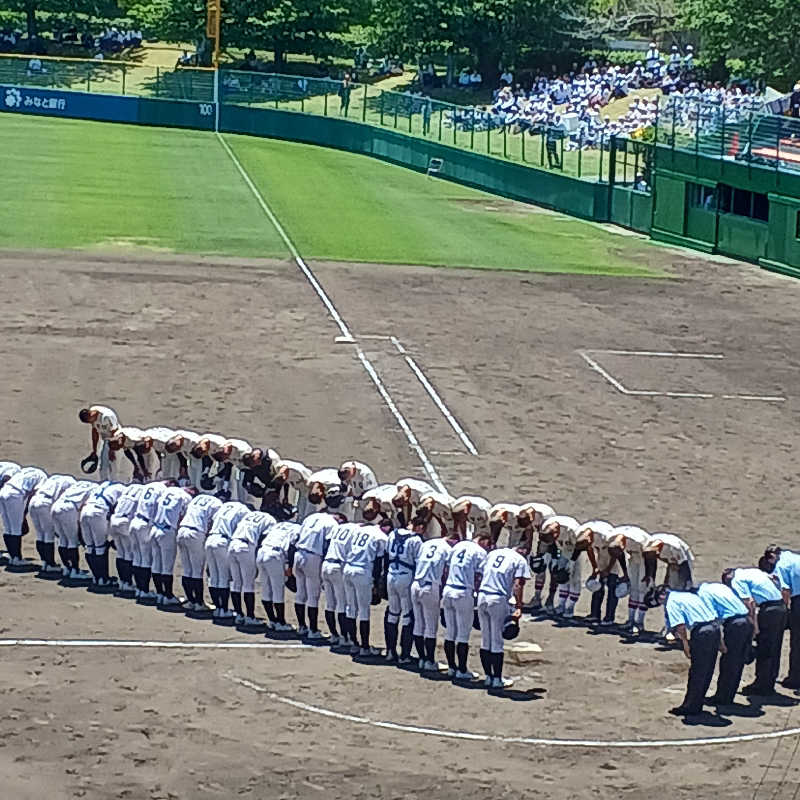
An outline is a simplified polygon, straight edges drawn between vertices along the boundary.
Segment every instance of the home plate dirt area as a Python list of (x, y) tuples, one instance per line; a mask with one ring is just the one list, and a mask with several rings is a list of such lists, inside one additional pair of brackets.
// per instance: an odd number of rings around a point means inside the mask
[[(797, 502), (799, 364), (795, 338), (800, 284), (744, 266), (671, 253), (671, 279), (600, 278), (338, 263), (308, 264), (354, 337), (348, 342), (295, 262), (128, 254), (0, 253), (3, 376), (0, 405), (5, 423), (0, 457), (73, 474), (88, 447), (88, 434), (76, 417), (80, 406), (99, 401), (117, 409), (124, 424), (173, 426), (240, 436), (313, 466), (331, 466), (353, 457), (372, 465), (382, 481), (426, 474), (423, 457), (451, 494), (482, 494), (495, 502), (540, 500), (582, 520), (595, 518), (681, 533), (694, 547), (699, 579), (716, 579), (724, 565), (751, 564), (767, 544), (797, 545), (790, 524)], [(633, 643), (614, 633), (526, 618), (520, 639), (541, 645), (541, 652), (508, 664), (517, 685), (503, 697), (305, 646), (295, 639), (271, 639), (21, 574), (0, 571), (0, 777), (10, 798), (435, 797), (506, 798), (533, 791), (541, 798), (650, 798), (656, 789), (669, 798), (708, 798), (724, 789), (727, 798), (791, 798), (798, 781), (795, 735), (769, 737), (800, 725), (797, 699), (788, 691), (765, 706), (740, 701), (733, 715), (711, 716), (691, 726), (665, 713), (681, 699), (688, 664), (681, 652), (664, 648), (649, 636)], [(374, 611), (374, 638), (381, 644), (383, 606)], [(658, 632), (663, 619), (659, 610), (648, 616), (647, 629)], [(25, 555), (35, 557), (30, 535)]]

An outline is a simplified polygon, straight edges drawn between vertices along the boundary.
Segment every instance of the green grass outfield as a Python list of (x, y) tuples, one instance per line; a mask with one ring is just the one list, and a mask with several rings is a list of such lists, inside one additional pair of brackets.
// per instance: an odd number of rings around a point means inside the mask
[[(167, 251), (254, 257), (286, 257), (287, 251), (215, 135), (208, 133), (0, 114), (0, 152), (3, 156), (3, 192), (0, 201), (0, 248), (93, 248), (144, 247)], [(306, 259), (415, 264), (652, 277), (663, 274), (647, 266), (657, 250), (645, 241), (622, 238), (593, 224), (507, 202), (493, 196), (356, 155), (304, 145), (238, 136), (225, 138)]]

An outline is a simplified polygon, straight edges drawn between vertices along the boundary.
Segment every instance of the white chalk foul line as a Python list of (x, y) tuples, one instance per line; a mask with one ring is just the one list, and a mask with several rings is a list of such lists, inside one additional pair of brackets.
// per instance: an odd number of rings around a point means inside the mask
[(91, 647), (124, 648), (192, 649), (270, 649), (274, 650), (311, 649), (311, 645), (290, 642), (282, 643), (256, 642), (188, 642), (113, 640), (46, 639), (0, 639), (0, 647)]
[(258, 203), (292, 255), (298, 267), (312, 287), (339, 329), (344, 340), (354, 345), (359, 360), (406, 437), (412, 449), (416, 454), (429, 477), (439, 491), (446, 492), (446, 488), (442, 482), (436, 469), (407, 421), (397, 407), (374, 367), (355, 340), (348, 326), (319, 282), (301, 256), (298, 250), (233, 151), (221, 134), (217, 131), (216, 136)]
[(391, 336), (390, 338), (395, 347), (404, 358), (406, 362), (432, 400), (471, 455), (477, 456), (478, 452), (475, 445), (446, 405), (439, 394), (412, 357), (408, 355), (406, 350), (395, 336)]
[(624, 350), (602, 349), (594, 349), (583, 351), (590, 353), (629, 356), (675, 358), (708, 359), (722, 359), (726, 356), (722, 354), (702, 353), (692, 353), (676, 351), (642, 351)]
[(709, 737), (685, 739), (639, 740), (556, 739), (485, 734), (409, 725), (342, 713), (285, 697), (247, 679), (229, 673), (224, 676), (237, 684), (267, 696), (271, 700), (310, 713), (347, 722), (405, 733), (432, 736), (440, 738), (500, 743), (566, 747), (636, 749), (675, 747), (700, 747), (735, 744), (763, 740), (777, 739), (791, 736), (800, 735), (800, 727), (768, 732), (735, 735), (723, 737)]

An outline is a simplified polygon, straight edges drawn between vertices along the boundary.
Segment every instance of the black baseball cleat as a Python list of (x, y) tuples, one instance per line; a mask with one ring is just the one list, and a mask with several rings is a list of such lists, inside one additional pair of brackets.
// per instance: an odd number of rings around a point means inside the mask
[(669, 713), (675, 716), (686, 716), (695, 712), (692, 712), (684, 706), (679, 706), (669, 709)]
[(767, 696), (773, 694), (775, 690), (767, 690), (754, 684), (751, 684), (741, 688), (740, 693), (745, 696)]
[(787, 689), (794, 690), (800, 690), (800, 681), (794, 680), (787, 677), (780, 682), (782, 687)]

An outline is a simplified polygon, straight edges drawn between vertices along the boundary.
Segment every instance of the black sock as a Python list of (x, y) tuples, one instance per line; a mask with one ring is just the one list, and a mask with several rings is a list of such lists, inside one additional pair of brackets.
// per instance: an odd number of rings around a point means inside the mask
[(14, 557), (12, 552), (13, 546), (11, 541), (13, 537), (7, 534), (4, 534), (3, 537), (6, 549), (8, 552), (9, 557)]
[(436, 641), (436, 637), (432, 638), (425, 638), (425, 657), (428, 662), (436, 663), (435, 655)]
[[(127, 559), (121, 559), (118, 564), (118, 574), (123, 581), (128, 584), (131, 584), (133, 580), (133, 569), (131, 561)], [(121, 567), (121, 571), (119, 571)]]
[(194, 590), (192, 584), (192, 578), (182, 577), (181, 582), (184, 593), (186, 597), (188, 602), (195, 602), (193, 598)]
[(309, 624), (309, 628), (311, 632), (318, 632), (318, 607), (314, 607), (308, 606), (307, 609)]
[(490, 656), (490, 651), (481, 648), (479, 651), (480, 659), (485, 675), (492, 678), (493, 666)]
[(343, 637), (348, 638), (348, 633), (346, 621), (346, 614), (343, 612), (339, 612), (337, 615), (338, 622), (340, 634)]
[(253, 618), (255, 615), (255, 596), (254, 592), (243, 592), (243, 600), (246, 613), (246, 617)]
[(413, 623), (410, 622), (403, 626), (400, 635), (400, 658), (409, 658), (411, 654), (413, 641)]
[(230, 596), (235, 611), (238, 616), (242, 616), (242, 597), (240, 592), (233, 591)]
[(493, 653), (494, 663), (494, 676), (497, 678), (502, 678), (502, 674), (504, 658), (504, 653)]
[(294, 606), (299, 627), (306, 627), (305, 606), (304, 604), (295, 603)]
[(73, 570), (80, 571), (80, 562), (79, 547), (71, 547), (73, 548), (68, 548), (70, 565)]
[(354, 618), (346, 617), (347, 631), (350, 642), (354, 645), (358, 645), (357, 628), (356, 619)]
[(192, 579), (193, 583), (193, 592), (194, 602), (200, 604), (204, 604), (204, 598), (205, 590), (203, 578), (201, 577)]
[(46, 546), (44, 542), (38, 540), (34, 543), (38, 554), (43, 563), (46, 564), (47, 562), (45, 553), (46, 549)]
[(215, 608), (219, 608), (220, 603), (219, 596), (219, 590), (214, 587), (209, 587), (209, 594), (211, 598), (212, 603)]
[(332, 637), (338, 637), (337, 629), (336, 624), (336, 616), (335, 612), (326, 609), (324, 613), (325, 618), (327, 626)]
[(142, 566), (142, 581), (143, 585), (142, 590), (147, 593), (150, 588), (151, 568)]
[(425, 646), (424, 637), (415, 635), (413, 638), (418, 657), (419, 659), (424, 660), (425, 658)]
[(152, 573), (151, 575), (153, 583), (155, 590), (158, 595), (163, 595), (162, 577), (160, 573)]
[(273, 602), (275, 612), (276, 620), (279, 624), (286, 625), (285, 612), (285, 603), (281, 602), (282, 603)]
[(466, 673), (467, 671), (467, 666), (469, 646), (468, 643), (459, 643), (456, 643), (457, 663), (457, 668), (459, 672)]
[(359, 621), (359, 628), (362, 648), (367, 649), (370, 647), (370, 621), (369, 620), (365, 621)]
[(173, 598), (173, 576), (171, 575), (162, 574), (161, 578), (162, 588), (162, 593), (165, 597), (169, 598)]
[(85, 559), (89, 568), (89, 570), (95, 580), (99, 578), (96, 555), (87, 551), (85, 553)]
[(59, 557), (61, 561), (63, 567), (69, 567), (69, 561), (68, 548), (59, 545), (58, 549)]
[(109, 566), (109, 552), (107, 548), (102, 553), (97, 555), (98, 565), (98, 570), (101, 578), (108, 581), (110, 577)]
[(446, 657), (447, 663), (449, 668), (454, 670), (456, 669), (455, 654), (455, 641), (444, 640), (444, 650)]
[(227, 588), (220, 588), (216, 591), (218, 591), (219, 600), (219, 604), (223, 611), (228, 611), (228, 603), (230, 594), (230, 590)]
[(397, 658), (397, 647), (399, 632), (399, 627), (397, 622), (390, 622), (386, 619), (384, 622), (384, 630), (387, 652)]
[(49, 542), (44, 545), (45, 549), (45, 560), (48, 566), (56, 566), (55, 555), (55, 542)]
[(269, 621), (273, 623), (277, 621), (273, 605), (271, 601), (262, 600), (262, 605)]

